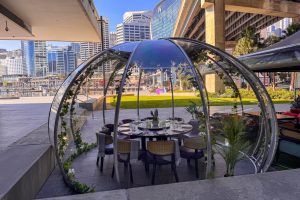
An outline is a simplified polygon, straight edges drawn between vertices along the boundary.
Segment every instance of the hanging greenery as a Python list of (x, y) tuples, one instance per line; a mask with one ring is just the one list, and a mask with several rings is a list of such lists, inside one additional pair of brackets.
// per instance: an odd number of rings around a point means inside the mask
[[(123, 93), (125, 90), (124, 86), (121, 92), (120, 90), (121, 84), (121, 79), (116, 79), (118, 80), (115, 80), (116, 87), (115, 88), (116, 94), (119, 94), (119, 92)], [(131, 76), (133, 69), (133, 68), (134, 67), (130, 66), (125, 75), (125, 80), (124, 85), (126, 85), (127, 81), (128, 81), (130, 76)]]
[[(76, 149), (74, 153), (69, 156), (63, 163), (63, 168), (65, 173), (67, 174), (68, 182), (72, 190), (77, 193), (81, 193), (94, 192), (94, 188), (87, 185), (76, 180), (75, 176), (75, 172), (72, 166), (73, 161), (80, 155), (89, 151), (97, 146), (96, 142), (90, 144), (83, 141), (81, 136), (80, 127), (78, 127), (78, 119), (74, 119), (73, 115), (76, 115), (75, 108), (75, 104), (76, 104), (75, 100), (80, 92), (81, 86), (87, 83), (86, 79), (91, 78), (94, 73), (94, 70), (100, 65), (92, 65), (86, 69), (85, 73), (79, 76), (70, 89), (67, 94), (63, 102), (61, 111), (59, 115), (60, 117), (60, 122), (61, 130), (57, 137), (58, 141), (58, 153), (60, 160), (63, 160), (65, 156), (65, 152), (68, 146), (70, 140), (68, 136), (70, 131), (72, 135)], [(70, 122), (71, 130), (67, 127), (66, 116), (69, 112), (70, 116)]]

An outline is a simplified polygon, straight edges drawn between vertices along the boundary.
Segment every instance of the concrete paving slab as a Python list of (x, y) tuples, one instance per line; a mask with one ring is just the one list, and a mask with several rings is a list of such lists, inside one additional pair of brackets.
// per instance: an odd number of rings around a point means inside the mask
[(45, 123), (39, 127), (38, 128), (34, 130), (30, 133), (16, 141), (10, 145), (9, 146), (9, 147), (13, 146), (26, 145), (43, 144), (50, 144), (50, 142), (48, 132), (48, 123)]
[(80, 195), (75, 195), (59, 197), (53, 198), (54, 197), (49, 198), (45, 198), (42, 200), (82, 200), (80, 199), (89, 200), (127, 200), (127, 193), (125, 189), (121, 189), (123, 190), (114, 190), (97, 193), (92, 193)]
[[(4, 102), (0, 101), (0, 151), (3, 150), (13, 143), (22, 138), (31, 132), (47, 122), (48, 118), (48, 114), (50, 107), (50, 103), (44, 104), (1, 104)], [(9, 100), (13, 103), (14, 103), (14, 100)]]
[(82, 199), (97, 200), (104, 199), (113, 200), (111, 199), (120, 200), (154, 200), (197, 200), (201, 199), (210, 200), (279, 200), (283, 199), (298, 200), (300, 193), (300, 169), (295, 170), (291, 170), (272, 172), (261, 174), (247, 175), (232, 177), (220, 178), (209, 180), (205, 180), (186, 182), (168, 184), (135, 188), (116, 190), (78, 195), (66, 196), (54, 198), (48, 198), (43, 200), (77, 200)]
[(264, 200), (285, 199), (294, 200), (299, 199), (300, 173), (300, 169), (292, 170), (266, 173), (262, 174), (248, 175), (207, 180), (162, 185), (128, 189), (128, 200), (135, 200), (141, 199), (146, 200), (150, 199), (161, 200), (166, 200), (173, 199), (171, 200), (187, 199), (191, 200), (195, 199), (218, 200), (229, 200), (240, 199), (255, 200), (259, 199)]

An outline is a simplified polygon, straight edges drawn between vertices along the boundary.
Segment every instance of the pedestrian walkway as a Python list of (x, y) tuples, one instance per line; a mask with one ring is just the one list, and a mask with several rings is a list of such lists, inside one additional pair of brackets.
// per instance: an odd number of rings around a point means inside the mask
[(125, 189), (116, 190), (78, 195), (66, 196), (54, 198), (53, 197), (42, 200), (78, 200), (82, 199), (97, 200), (105, 199), (106, 200), (154, 200), (176, 200), (187, 199), (194, 200), (198, 199), (213, 200), (226, 200), (239, 199), (256, 200), (260, 199), (267, 200), (282, 199), (295, 200), (299, 200), (300, 174), (300, 169), (291, 170), (263, 173), (265, 174), (258, 174), (238, 176), (205, 180), (201, 180), (168, 184)]

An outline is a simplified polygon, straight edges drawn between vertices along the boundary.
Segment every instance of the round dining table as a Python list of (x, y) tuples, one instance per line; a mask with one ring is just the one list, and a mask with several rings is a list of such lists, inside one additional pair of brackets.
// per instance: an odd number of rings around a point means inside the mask
[(127, 136), (131, 138), (141, 138), (142, 150), (146, 150), (146, 139), (153, 140), (153, 138), (155, 138), (159, 140), (165, 139), (173, 137), (177, 137), (191, 132), (193, 127), (190, 124), (181, 122), (174, 120), (161, 120), (157, 123), (153, 123), (153, 121), (151, 120), (148, 120), (144, 121), (135, 121), (130, 123), (122, 124), (118, 126), (118, 133), (122, 135)]

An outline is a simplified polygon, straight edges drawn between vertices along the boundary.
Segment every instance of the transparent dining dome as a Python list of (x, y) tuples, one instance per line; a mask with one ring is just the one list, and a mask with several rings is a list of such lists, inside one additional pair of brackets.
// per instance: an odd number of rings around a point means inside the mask
[[(104, 190), (104, 185), (119, 184), (123, 187), (127, 176), (123, 169), (121, 154), (126, 154), (125, 147), (121, 145), (120, 141), (136, 141), (135, 148), (129, 147), (127, 154), (133, 157), (133, 148), (137, 154), (136, 159), (130, 163), (130, 168), (133, 172), (133, 184), (130, 186), (150, 184), (147, 167), (144, 157), (151, 153), (149, 142), (174, 141), (174, 152), (174, 157), (176, 161), (177, 177), (176, 181), (185, 181), (208, 178), (266, 172), (271, 165), (277, 145), (277, 123), (273, 104), (266, 90), (254, 73), (232, 56), (208, 44), (186, 38), (169, 38), (157, 40), (148, 40), (117, 45), (94, 56), (80, 65), (67, 77), (54, 98), (49, 115), (49, 136), (55, 150), (57, 161), (66, 183), (82, 193), (82, 188), (89, 192), (89, 187), (85, 185), (79, 190), (75, 183), (88, 183), (95, 182), (95, 189)], [(156, 184), (175, 182), (172, 172), (173, 168), (165, 167), (157, 170), (166, 172), (156, 173)], [(104, 133), (105, 137), (99, 137), (99, 133)], [(167, 150), (162, 147), (155, 150)], [(106, 142), (106, 136), (111, 138)], [(109, 151), (105, 148), (110, 145)], [(89, 176), (93, 180), (87, 180)]]

